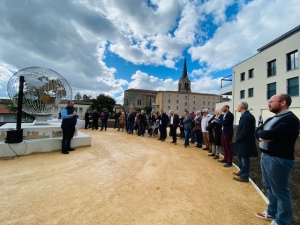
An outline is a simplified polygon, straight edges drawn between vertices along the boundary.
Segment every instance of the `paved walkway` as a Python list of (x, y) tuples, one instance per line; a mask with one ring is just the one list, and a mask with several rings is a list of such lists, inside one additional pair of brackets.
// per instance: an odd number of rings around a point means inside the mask
[(266, 225), (271, 223), (254, 217), (255, 212), (266, 208), (266, 203), (250, 183), (240, 183), (232, 180), (232, 173), (236, 168), (225, 168), (219, 163), (207, 156), (207, 151), (196, 148), (192, 145), (188, 148), (183, 148), (183, 141), (179, 140), (176, 146), (170, 143), (171, 139), (161, 142), (156, 138), (140, 137), (108, 128), (108, 131), (80, 130), (92, 137), (92, 146), (77, 149), (68, 155), (63, 155), (59, 151), (42, 154), (23, 156), (17, 159), (0, 161), (0, 224), (125, 224), (148, 225), (161, 224), (232, 225)]

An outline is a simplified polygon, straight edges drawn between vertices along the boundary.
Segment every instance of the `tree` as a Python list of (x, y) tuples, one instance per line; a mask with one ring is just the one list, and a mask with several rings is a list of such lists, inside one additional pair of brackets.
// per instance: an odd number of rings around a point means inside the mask
[(150, 106), (145, 106), (144, 109), (146, 112), (148, 114), (152, 112), (152, 107)]
[[(10, 100), (6, 100), (5, 104), (6, 108), (10, 111), (8, 112), (17, 113), (18, 109), (18, 107), (14, 105), (12, 101)], [(34, 116), (25, 112), (22, 112), (22, 118), (27, 119), (25, 118), (30, 118), (32, 121), (34, 118)]]
[(114, 110), (113, 110), (116, 103), (116, 101), (112, 98), (109, 96), (104, 94), (100, 94), (100, 95), (95, 98), (97, 99), (93, 99), (93, 102), (91, 106), (92, 109), (97, 109), (97, 111), (101, 112), (103, 108), (107, 108), (111, 115), (115, 114), (114, 113)]
[(81, 100), (82, 98), (81, 94), (79, 93), (81, 92), (77, 92), (77, 93), (74, 97), (75, 100)]
[(93, 97), (91, 95), (83, 94), (82, 98), (83, 96), (83, 99), (91, 99)]

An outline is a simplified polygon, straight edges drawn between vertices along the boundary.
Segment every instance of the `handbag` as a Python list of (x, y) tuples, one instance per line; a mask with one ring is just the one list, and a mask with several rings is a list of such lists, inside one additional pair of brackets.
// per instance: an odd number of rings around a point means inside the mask
[(200, 131), (201, 129), (201, 125), (200, 124), (196, 124), (195, 129), (195, 130)]

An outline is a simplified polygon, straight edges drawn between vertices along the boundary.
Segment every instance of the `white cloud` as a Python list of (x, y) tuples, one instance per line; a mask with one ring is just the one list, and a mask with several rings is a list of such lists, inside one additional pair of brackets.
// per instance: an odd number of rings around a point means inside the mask
[(291, 0), (287, 5), (287, 2), (282, 0), (271, 1), (263, 0), (258, 0), (245, 4), (241, 5), (241, 9), (236, 18), (236, 20), (225, 23), (216, 31), (213, 38), (209, 40), (202, 46), (192, 46), (189, 50), (193, 60), (199, 60), (199, 63), (206, 63), (210, 70), (215, 71), (226, 69), (231, 67), (235, 64), (255, 54), (257, 49), (283, 34), (283, 29), (285, 32), (299, 25), (300, 17), (298, 8), (300, 8), (300, 1), (296, 0)]
[(175, 81), (169, 78), (164, 80), (165, 79), (161, 79), (152, 75), (148, 75), (147, 73), (141, 72), (139, 69), (136, 73), (131, 76), (132, 81), (128, 84), (128, 88), (134, 88), (152, 90), (173, 90), (177, 89), (177, 85), (178, 81)]

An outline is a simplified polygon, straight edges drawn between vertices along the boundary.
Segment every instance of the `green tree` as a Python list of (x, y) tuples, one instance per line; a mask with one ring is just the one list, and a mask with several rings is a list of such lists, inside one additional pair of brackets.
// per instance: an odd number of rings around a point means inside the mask
[(150, 112), (152, 112), (152, 107), (150, 106), (145, 106), (144, 109), (148, 115)]
[(81, 92), (77, 92), (77, 93), (74, 97), (75, 100), (81, 100), (82, 98), (81, 94), (79, 93)]
[(95, 98), (97, 99), (93, 99), (93, 102), (91, 106), (92, 109), (97, 109), (99, 112), (102, 111), (103, 108), (107, 108), (110, 114), (112, 115), (114, 114), (114, 110), (113, 110), (116, 103), (115, 99), (114, 99), (109, 96), (104, 94), (100, 94), (100, 95)]
[[(13, 113), (17, 113), (18, 109), (18, 107), (14, 105), (12, 101), (11, 100), (7, 100), (5, 103), (6, 108), (11, 112)], [(30, 114), (23, 112), (22, 113), (22, 118), (30, 118), (32, 121), (34, 118), (34, 116)]]

